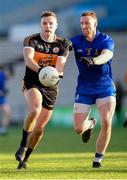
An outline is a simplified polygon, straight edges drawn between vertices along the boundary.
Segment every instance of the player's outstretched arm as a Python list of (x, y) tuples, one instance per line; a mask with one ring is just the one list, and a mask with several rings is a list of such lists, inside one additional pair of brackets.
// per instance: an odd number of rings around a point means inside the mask
[(89, 66), (94, 65), (99, 65), (104, 64), (111, 59), (112, 59), (113, 55), (113, 52), (107, 49), (103, 49), (105, 50), (102, 50), (101, 54), (98, 56), (93, 58), (88, 56), (89, 57), (81, 57), (80, 60), (85, 64)]
[(105, 50), (102, 50), (101, 54), (98, 56), (93, 58), (95, 65), (99, 65), (104, 64), (110, 60), (111, 60), (113, 56), (113, 52), (107, 49), (103, 49)]

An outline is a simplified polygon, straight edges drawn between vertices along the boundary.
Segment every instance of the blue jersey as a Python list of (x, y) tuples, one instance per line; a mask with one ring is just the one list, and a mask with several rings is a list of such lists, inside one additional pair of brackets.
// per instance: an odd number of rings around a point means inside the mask
[(2, 93), (3, 94), (4, 94), (6, 87), (5, 88), (6, 82), (6, 74), (2, 71), (0, 71), (0, 97)]
[(75, 54), (76, 63), (79, 71), (77, 91), (80, 93), (93, 94), (98, 93), (102, 91), (105, 91), (106, 89), (110, 91), (110, 88), (114, 88), (113, 84), (112, 75), (112, 71), (111, 66), (112, 60), (110, 60), (106, 63), (101, 65), (98, 65), (88, 66), (82, 62), (81, 62), (80, 58), (84, 56), (97, 57), (101, 53), (103, 49), (107, 49), (111, 51), (115, 50), (114, 49), (114, 43), (112, 39), (109, 36), (98, 31), (97, 31), (96, 35), (93, 41), (91, 42), (87, 41), (84, 35), (79, 35), (71, 38), (72, 43)]

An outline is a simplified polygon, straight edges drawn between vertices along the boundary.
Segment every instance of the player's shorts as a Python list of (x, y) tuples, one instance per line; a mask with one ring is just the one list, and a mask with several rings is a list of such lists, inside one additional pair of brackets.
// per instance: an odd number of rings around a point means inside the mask
[(116, 90), (115, 89), (111, 89), (111, 90), (106, 92), (106, 91), (101, 92), (93, 94), (80, 93), (77, 91), (75, 95), (75, 103), (78, 103), (90, 105), (96, 104), (97, 99), (106, 98), (107, 97), (114, 96), (115, 98), (116, 94)]
[(6, 104), (7, 102), (7, 100), (5, 96), (0, 96), (0, 106)]
[[(85, 104), (81, 103), (75, 103), (74, 105), (73, 112), (76, 113), (89, 113), (91, 109), (91, 107), (92, 105)], [(115, 106), (116, 102), (116, 97), (114, 96), (108, 96), (108, 97), (96, 99), (96, 104), (98, 108), (102, 105), (103, 105), (110, 102), (114, 103)]]
[(57, 96), (58, 92), (58, 85), (54, 86), (51, 88), (40, 85), (40, 83), (34, 83), (34, 84), (27, 80), (25, 80), (24, 79), (23, 84), (22, 90), (24, 91), (26, 89), (28, 90), (32, 88), (36, 88), (37, 89), (41, 92), (43, 101), (42, 102), (42, 106), (47, 109), (49, 110), (53, 110)]

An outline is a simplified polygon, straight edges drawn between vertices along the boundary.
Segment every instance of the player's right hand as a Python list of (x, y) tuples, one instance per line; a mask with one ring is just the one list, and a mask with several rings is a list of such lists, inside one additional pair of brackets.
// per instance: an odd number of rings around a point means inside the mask
[(82, 62), (88, 66), (94, 65), (95, 63), (93, 59), (94, 58), (87, 56), (89, 57), (82, 57), (80, 58), (81, 62)]

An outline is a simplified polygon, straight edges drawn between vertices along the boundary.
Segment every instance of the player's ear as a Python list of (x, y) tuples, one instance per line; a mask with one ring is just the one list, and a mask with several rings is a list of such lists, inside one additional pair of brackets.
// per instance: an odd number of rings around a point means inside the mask
[(96, 20), (95, 25), (96, 28), (98, 26), (98, 22)]
[(56, 23), (56, 30), (58, 27), (58, 23)]

